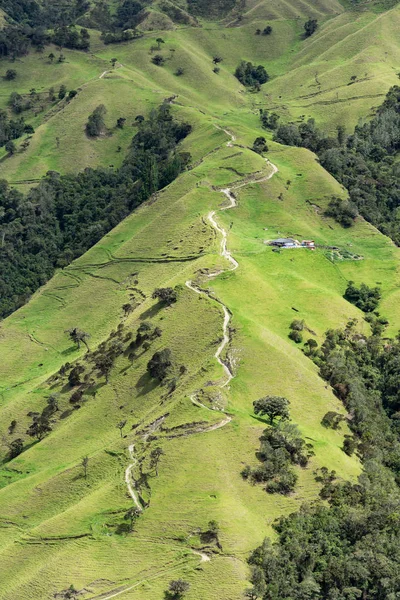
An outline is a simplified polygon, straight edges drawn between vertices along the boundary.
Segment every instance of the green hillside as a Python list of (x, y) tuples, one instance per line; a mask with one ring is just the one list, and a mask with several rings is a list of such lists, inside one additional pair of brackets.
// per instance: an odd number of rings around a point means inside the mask
[[(316, 499), (322, 486), (314, 477), (318, 468), (334, 469), (341, 480), (355, 481), (363, 468), (356, 454), (349, 456), (342, 449), (347, 423), (336, 430), (323, 427), (320, 420), (330, 410), (345, 415), (343, 404), (319, 375), (318, 368), (288, 336), (292, 319), (302, 319), (320, 345), (326, 329), (344, 327), (350, 318), (357, 319), (360, 333), (371, 332), (362, 312), (343, 298), (348, 280), (382, 288), (379, 311), (391, 323), (384, 335), (393, 336), (399, 329), (399, 248), (360, 216), (348, 230), (323, 214), (332, 196), (346, 198), (346, 190), (321, 167), (315, 155), (305, 149), (280, 145), (260, 126), (259, 108), (274, 109), (284, 122), (312, 117), (329, 133), (343, 123), (349, 134), (359, 119), (367, 119), (398, 80), (400, 7), (379, 13), (375, 6), (354, 12), (343, 4), (326, 0), (248, 1), (238, 23), (231, 13), (197, 27), (173, 24), (173, 29), (143, 32), (143, 37), (126, 43), (103, 45), (98, 31), (92, 30), (90, 52), (64, 49), (65, 63), (47, 59), (53, 47), (0, 63), (1, 74), (11, 67), (18, 72), (15, 81), (2, 81), (0, 104), (7, 112), (10, 92), (28, 95), (33, 87), (44, 96), (61, 85), (78, 92), (74, 99), (49, 101), (41, 112), (27, 111), (23, 118), (35, 128), (28, 148), (22, 151), (20, 138), (14, 155), (0, 148), (0, 176), (24, 193), (49, 170), (73, 174), (87, 167), (120, 167), (137, 128), (136, 116), (147, 114), (168, 97), (174, 118), (191, 123), (193, 130), (179, 147), (191, 155), (191, 165), (168, 186), (152, 196), (82, 256), (60, 270), (22, 307), (0, 323), (2, 464), (0, 474), (0, 598), (7, 600), (66, 598), (161, 600), (170, 580), (182, 578), (191, 584), (185, 599), (234, 600), (242, 598), (249, 579), (248, 556), (267, 535), (274, 536), (273, 521)], [(257, 466), (256, 452), (267, 420), (254, 414), (252, 402), (265, 395), (283, 396), (290, 400), (290, 417), (314, 452), (306, 468), (294, 467), (299, 479), (293, 494), (270, 494), (240, 477), (245, 465)], [(232, 74), (241, 59), (264, 65), (271, 77), (258, 94), (245, 89)], [(59, 406), (51, 416), (51, 431), (39, 441), (25, 433), (54, 393)], [(166, 385), (149, 376), (147, 365), (155, 352), (170, 348), (172, 368)], [(92, 140), (84, 133), (88, 116), (100, 103), (105, 105), (107, 133)], [(315, 240), (318, 248), (275, 251), (264, 242), (279, 237)], [(111, 347), (117, 348), (108, 383), (95, 366), (96, 357)], [(72, 401), (68, 374), (80, 364), (84, 395)], [(76, 327), (90, 334), (89, 353), (73, 344), (65, 331)], [(151, 296), (156, 288), (177, 287), (177, 301), (166, 307)], [(161, 330), (144, 343), (132, 346), (142, 323)], [(7, 457), (10, 440), (23, 438), (25, 451), (11, 461)], [(161, 36), (164, 66), (153, 65), (151, 48)], [(258, 136), (265, 135), (269, 151), (262, 157), (250, 148)], [(303, 39), (303, 22), (317, 17), (319, 28), (309, 39)], [(219, 523), (218, 537), (207, 535), (210, 520)], [(156, 470), (151, 457), (157, 447), (164, 450)], [(274, 31), (268, 36), (254, 34), (270, 22)], [(129, 510), (140, 507), (131, 532)], [(232, 260), (221, 252), (224, 234)], [(127, 119), (123, 129), (115, 127), (119, 116)], [(87, 478), (81, 462), (88, 457)], [(80, 594), (67, 596), (70, 585)], [(223, 59), (214, 73), (216, 55)]]

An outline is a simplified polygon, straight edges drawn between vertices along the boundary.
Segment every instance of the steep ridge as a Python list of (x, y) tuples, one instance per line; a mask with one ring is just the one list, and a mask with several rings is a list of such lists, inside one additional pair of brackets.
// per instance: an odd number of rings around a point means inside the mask
[[(249, 149), (261, 130), (253, 105), (259, 97), (244, 94), (228, 73), (236, 59), (234, 55), (206, 104), (200, 84), (174, 79), (172, 69), (148, 71), (147, 46), (141, 42), (118, 49), (123, 66), (116, 70), (126, 83), (132, 76), (138, 100), (131, 113), (144, 112), (170, 92), (180, 93), (173, 106), (176, 117), (190, 120), (195, 129), (182, 148), (192, 153), (194, 167), (132, 214), (87, 253), (59, 273), (22, 308), (1, 324), (1, 432), (7, 437), (8, 423), (17, 419), (15, 435), (26, 438), (30, 412), (41, 411), (50, 393), (59, 392), (61, 411), (54, 416), (53, 432), (40, 442), (27, 441), (25, 451), (0, 471), (0, 591), (5, 600), (53, 598), (73, 584), (83, 598), (161, 598), (170, 578), (183, 577), (192, 583), (187, 598), (240, 598), (248, 576), (246, 557), (270, 530), (273, 520), (315, 497), (319, 489), (313, 473), (318, 467), (334, 468), (343, 478), (355, 479), (361, 466), (341, 450), (345, 428), (337, 432), (321, 427), (321, 417), (329, 410), (342, 410), (337, 399), (319, 378), (316, 368), (287, 337), (290, 320), (302, 317), (320, 340), (324, 331), (356, 316), (367, 331), (361, 312), (341, 298), (348, 279), (383, 286), (382, 314), (389, 318), (392, 332), (398, 329), (399, 253), (392, 243), (360, 218), (350, 231), (320, 216), (331, 195), (344, 196), (344, 191), (318, 164), (314, 156), (303, 149), (282, 147), (268, 140), (268, 158), (278, 171)], [(252, 413), (252, 402), (266, 393), (284, 395), (291, 401), (291, 416), (316, 452), (308, 469), (299, 470), (299, 486), (291, 497), (272, 496), (240, 479), (243, 464), (254, 464), (259, 437), (266, 424)], [(132, 361), (124, 354), (117, 359), (108, 385), (99, 377), (95, 393), (74, 411), (69, 401), (72, 390), (50, 379), (66, 362), (87, 364), (83, 351), (73, 347), (63, 331), (75, 325), (90, 333), (92, 352), (121, 325), (134, 336), (143, 320), (162, 329), (161, 337)], [(274, 253), (262, 242), (279, 235), (312, 238), (322, 245), (350, 246), (364, 260), (332, 262), (324, 249)], [(154, 351), (170, 347), (175, 365), (186, 367), (172, 391), (148, 378), (146, 366)], [(150, 296), (156, 287), (177, 285), (179, 293), (177, 304), (162, 309)], [(220, 548), (201, 540), (211, 518), (220, 524)], [(141, 507), (146, 504), (130, 533), (118, 530), (132, 506)], [(99, 96), (107, 85), (112, 98), (121, 80), (105, 76), (97, 82)], [(149, 452), (160, 445), (163, 450), (157, 477), (149, 465)], [(215, 33), (194, 32), (192, 54), (202, 36), (210, 44)], [(81, 457), (89, 456), (88, 478), (82, 476)], [(122, 306), (129, 301), (135, 306), (131, 314), (125, 316)], [(173, 40), (186, 39), (191, 32), (176, 31)], [(121, 420), (128, 420), (121, 438), (116, 426)], [(212, 70), (199, 58), (202, 74)], [(210, 45), (202, 53), (211, 59)], [(96, 79), (109, 66), (102, 64)]]

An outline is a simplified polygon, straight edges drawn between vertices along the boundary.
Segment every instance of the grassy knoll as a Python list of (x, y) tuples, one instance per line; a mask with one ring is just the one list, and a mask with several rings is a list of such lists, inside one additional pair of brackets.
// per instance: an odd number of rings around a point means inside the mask
[[(26, 305), (1, 323), (0, 432), (7, 439), (24, 437), (25, 452), (0, 468), (0, 587), (4, 600), (52, 598), (73, 584), (86, 600), (114, 595), (133, 600), (161, 599), (169, 579), (180, 576), (192, 583), (187, 599), (239, 599), (246, 584), (248, 553), (269, 533), (274, 519), (315, 498), (319, 489), (313, 471), (323, 466), (336, 470), (340, 477), (354, 480), (360, 472), (359, 461), (341, 451), (346, 426), (337, 432), (321, 427), (321, 417), (329, 410), (342, 411), (341, 404), (318, 376), (317, 368), (287, 336), (291, 320), (302, 317), (320, 342), (326, 328), (343, 326), (350, 317), (359, 318), (359, 329), (368, 330), (361, 312), (342, 298), (348, 279), (382, 287), (381, 313), (389, 319), (391, 334), (400, 327), (398, 310), (399, 250), (360, 217), (353, 228), (345, 230), (322, 214), (332, 194), (345, 196), (343, 188), (319, 166), (314, 155), (300, 148), (287, 148), (269, 141), (269, 158), (280, 171), (267, 181), (258, 181), (272, 172), (266, 161), (248, 148), (260, 133), (257, 108), (282, 91), (289, 116), (298, 116), (293, 85), (303, 85), (294, 73), (315, 77), (316, 65), (345, 65), (340, 76), (346, 82), (357, 60), (355, 47), (398, 17), (398, 9), (378, 17), (367, 12), (351, 18), (336, 4), (322, 1), (311, 4), (318, 18), (330, 18), (312, 40), (300, 41), (301, 23), (294, 21), (298, 11), (303, 20), (311, 3), (249, 3), (242, 28), (207, 27), (163, 32), (166, 67), (152, 66), (149, 48), (158, 32), (129, 44), (96, 49), (96, 56), (71, 52), (56, 79), (80, 90), (76, 99), (40, 120), (28, 151), (1, 162), (2, 175), (14, 181), (36, 177), (51, 169), (74, 171), (90, 165), (118, 165), (135, 130), (130, 124), (137, 114), (145, 114), (163, 98), (172, 95), (175, 116), (192, 122), (193, 132), (182, 145), (192, 156), (192, 168), (128, 217), (83, 256), (55, 275)], [(299, 484), (291, 497), (271, 496), (240, 478), (244, 464), (255, 465), (259, 437), (266, 424), (252, 413), (252, 402), (265, 394), (285, 395), (290, 401), (292, 418), (316, 453), (307, 468), (299, 471)], [(91, 352), (121, 326), (124, 352), (117, 357), (108, 382), (96, 377), (77, 410), (69, 403), (72, 392), (65, 379), (51, 379), (66, 362), (82, 365), (90, 378), (92, 367), (84, 348), (77, 350), (64, 332), (75, 325), (90, 333)], [(337, 260), (325, 249), (275, 252), (263, 242), (278, 235), (314, 239), (320, 245), (336, 245), (363, 257), (363, 261)], [(275, 77), (258, 95), (245, 91), (231, 73), (241, 57), (264, 63)], [(125, 128), (109, 137), (89, 142), (83, 131), (88, 114), (101, 102), (107, 106), (106, 125), (112, 130), (118, 115), (128, 118)], [(53, 417), (53, 431), (39, 443), (24, 434), (32, 419), (27, 413), (41, 412), (50, 393), (59, 393), (59, 409)], [(148, 376), (145, 366), (155, 351), (168, 347), (172, 350), (175, 386), (162, 386)], [(147, 472), (139, 487), (142, 501), (149, 504), (129, 534), (124, 529), (126, 512), (134, 505), (123, 478), (130, 463), (135, 481)], [(224, 388), (224, 373), (214, 356), (222, 338), (223, 309), (215, 297), (231, 310), (231, 342), (225, 351), (234, 367), (234, 379)], [(205, 273), (230, 267), (220, 255), (220, 238), (206, 217), (211, 210), (228, 233), (228, 246), (240, 267), (209, 280)], [(161, 329), (162, 335), (130, 359), (126, 346), (144, 320)], [(387, 62), (372, 49), (371, 70), (382, 69), (379, 94), (393, 83), (391, 62), (397, 56), (395, 47)], [(160, 307), (150, 294), (159, 286), (178, 286), (178, 301), (170, 307)], [(274, 22), (275, 40), (253, 35), (255, 17), (284, 19)], [(338, 114), (326, 103), (310, 108), (320, 121), (334, 128)], [(219, 522), (221, 550), (201, 537), (211, 518)], [(347, 107), (343, 114), (348, 123), (377, 101), (370, 97)], [(219, 213), (226, 200), (219, 188), (247, 183), (235, 191), (238, 207)], [(159, 445), (163, 449), (158, 476), (150, 466), (150, 452)], [(39, 69), (40, 55), (24, 58), (24, 87), (29, 90), (29, 61)], [(185, 287), (188, 279), (211, 292), (211, 299)], [(112, 73), (98, 79), (114, 55), (120, 63)], [(217, 53), (224, 57), (219, 75), (213, 73), (212, 57)], [(212, 558), (206, 562), (193, 552), (206, 546)], [(80, 460), (89, 456), (88, 476), (85, 480)], [(133, 464), (127, 448), (133, 443), (138, 463)], [(230, 138), (221, 127), (238, 137), (231, 147), (226, 145)], [(325, 86), (330, 72), (317, 66)], [(122, 306), (131, 301), (133, 311), (126, 316)], [(11, 437), (6, 430), (14, 418), (17, 422)], [(226, 416), (225, 410), (233, 419), (215, 430)], [(122, 438), (116, 424), (126, 419)], [(185, 69), (181, 78), (173, 74), (179, 65)], [(335, 23), (338, 28), (336, 44), (331, 36)], [(344, 63), (354, 39), (354, 51)], [(46, 72), (59, 66), (45, 64)], [(364, 85), (375, 86), (372, 76)]]

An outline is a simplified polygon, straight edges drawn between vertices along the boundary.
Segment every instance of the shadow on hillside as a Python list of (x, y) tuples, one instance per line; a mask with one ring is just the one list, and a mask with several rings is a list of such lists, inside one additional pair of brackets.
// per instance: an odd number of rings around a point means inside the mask
[(161, 309), (163, 305), (161, 303), (157, 303), (142, 313), (139, 317), (140, 320), (148, 320), (154, 318), (158, 313)]
[(266, 425), (270, 425), (270, 423), (269, 419), (264, 418), (256, 415), (250, 414), (250, 416), (251, 418), (260, 422)]
[(139, 391), (138, 394), (140, 396), (145, 395), (149, 393), (155, 389), (160, 383), (151, 378), (148, 373), (144, 373), (138, 380), (135, 386)]
[(77, 351), (77, 347), (74, 345), (75, 346), (71, 346), (61, 352), (61, 355), (66, 356), (72, 354)]

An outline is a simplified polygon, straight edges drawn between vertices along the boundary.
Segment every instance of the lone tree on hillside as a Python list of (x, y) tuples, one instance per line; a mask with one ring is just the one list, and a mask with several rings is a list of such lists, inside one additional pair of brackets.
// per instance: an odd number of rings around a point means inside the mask
[(166, 455), (161, 447), (157, 447), (151, 451), (150, 456), (150, 468), (155, 469), (156, 474), (158, 477), (158, 466), (161, 456)]
[(256, 138), (253, 144), (252, 149), (255, 153), (261, 154), (264, 152), (268, 152), (268, 148), (265, 137), (261, 136)]
[(49, 59), (52, 64), (55, 58), (55, 55), (51, 52), (48, 56), (48, 60)]
[(270, 35), (272, 32), (272, 27), (269, 25), (265, 27), (262, 33), (264, 34), (262, 35)]
[(275, 418), (280, 417), (281, 421), (289, 419), (289, 402), (286, 398), (275, 396), (267, 396), (262, 398), (261, 398), (253, 403), (254, 409), (255, 414), (265, 415), (269, 418), (271, 426), (273, 423)]
[(190, 589), (190, 584), (182, 579), (177, 579), (179, 580), (174, 580), (170, 581), (168, 588), (168, 597), (172, 599), (177, 600), (183, 597), (186, 592)]
[(156, 39), (157, 45), (157, 49), (160, 50), (161, 50), (161, 44), (163, 44), (166, 42), (163, 40), (164, 39), (160, 37)]
[(317, 19), (312, 19), (310, 18), (304, 25), (305, 33), (305, 37), (309, 37), (316, 31), (318, 27), (318, 23)]
[(171, 357), (171, 350), (168, 348), (163, 349), (163, 350), (156, 352), (150, 360), (147, 365), (147, 370), (152, 378), (156, 378), (161, 382), (165, 379), (172, 364)]
[(110, 61), (112, 65), (113, 69), (114, 68), (117, 61), (117, 58), (114, 58), (110, 59)]
[(71, 340), (72, 341), (76, 344), (77, 344), (78, 349), (80, 349), (80, 344), (82, 343), (86, 346), (88, 353), (90, 350), (87, 341), (90, 337), (90, 334), (81, 330), (76, 327), (64, 331), (66, 332), (64, 333), (68, 333)]
[(107, 112), (106, 107), (102, 104), (97, 107), (89, 117), (86, 126), (86, 132), (88, 136), (93, 137), (97, 137), (105, 131), (105, 124), (104, 117)]
[(152, 295), (152, 299), (157, 299), (161, 302), (169, 306), (177, 301), (177, 291), (170, 287), (165, 288), (159, 288), (155, 289)]
[(116, 427), (120, 430), (121, 439), (123, 436), (123, 429), (125, 426), (127, 422), (127, 420), (123, 420), (119, 422)]
[(83, 469), (85, 481), (87, 478), (87, 471), (89, 462), (89, 458), (87, 455), (82, 458), (81, 465)]

